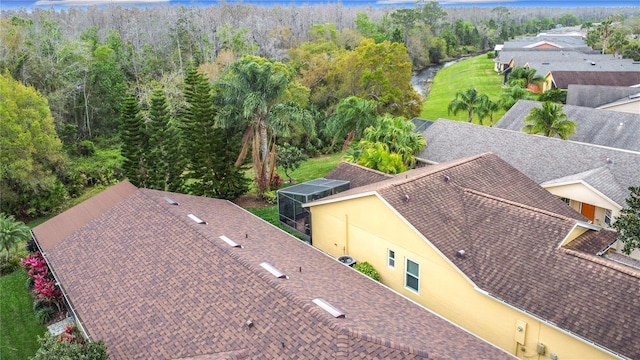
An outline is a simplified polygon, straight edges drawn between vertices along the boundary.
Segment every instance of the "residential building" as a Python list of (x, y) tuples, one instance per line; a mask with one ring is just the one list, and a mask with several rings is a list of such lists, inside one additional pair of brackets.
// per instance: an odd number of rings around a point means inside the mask
[[(437, 121), (423, 133), (428, 145), (418, 156), (420, 162), (424, 164), (435, 164), (487, 152), (493, 152), (551, 193), (562, 199), (596, 225), (607, 227), (626, 205), (626, 199), (630, 195), (628, 187), (640, 185), (640, 153), (631, 151), (523, 133), (518, 131), (486, 127), (467, 123), (441, 119)], [(636, 258), (640, 258), (640, 251), (636, 250), (632, 255)], [(615, 249), (620, 250), (623, 246), (616, 244)]]
[(459, 325), (522, 359), (640, 359), (640, 344), (637, 340), (640, 323), (634, 320), (640, 315), (640, 270), (617, 263), (602, 255), (617, 236), (614, 232), (590, 224), (578, 213), (494, 154), (488, 153), (412, 170), (391, 179), (358, 187), (308, 204), (312, 215), (312, 243), (335, 258), (345, 254), (358, 260), (370, 262), (380, 273), (383, 283)]
[[(605, 109), (596, 109), (588, 107), (558, 104), (568, 119), (576, 123), (576, 132), (569, 140), (631, 151), (640, 152), (640, 114), (622, 112)], [(504, 115), (494, 126), (498, 128), (516, 131), (521, 131), (526, 124), (525, 119), (530, 113), (533, 108), (541, 108), (542, 103), (529, 100), (520, 100), (510, 109)]]
[[(635, 98), (637, 94), (640, 94), (640, 89), (626, 86), (610, 86), (588, 85), (581, 85), (571, 84), (568, 86), (566, 104), (568, 105), (595, 108), (616, 102), (623, 99), (631, 99)], [(640, 113), (640, 104), (635, 111), (627, 111), (630, 112)], [(619, 111), (614, 109), (606, 109), (608, 110)]]
[(578, 70), (551, 70), (544, 75), (543, 91), (547, 91), (553, 89), (558, 89), (567, 90), (570, 85), (590, 85), (615, 86), (640, 87), (640, 64), (632, 63), (638, 68), (631, 71), (624, 71), (611, 68), (607, 70), (598, 71)]
[(102, 339), (107, 343), (110, 359), (424, 359), (508, 359), (513, 357), (391, 290), (227, 201), (137, 188), (125, 181), (110, 188), (33, 229), (33, 233), (82, 330), (93, 340)]

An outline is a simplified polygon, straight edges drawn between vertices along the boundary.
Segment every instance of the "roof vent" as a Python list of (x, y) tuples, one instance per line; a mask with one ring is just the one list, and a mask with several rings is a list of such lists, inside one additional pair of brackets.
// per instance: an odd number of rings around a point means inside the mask
[(168, 204), (173, 205), (179, 205), (179, 203), (171, 198), (166, 196), (165, 195), (164, 199)]
[(199, 224), (207, 224), (207, 222), (203, 220), (192, 214), (188, 214), (188, 217), (192, 219), (194, 221)]
[(444, 180), (447, 184), (450, 180), (450, 177), (447, 175), (444, 176)]
[(312, 300), (312, 302), (320, 307), (332, 315), (333, 317), (338, 318), (345, 318), (345, 314), (341, 311), (337, 309), (324, 300), (320, 298), (317, 298)]
[(288, 279), (288, 276), (283, 273), (279, 270), (274, 267), (271, 264), (264, 262), (259, 265), (262, 267), (273, 275), (278, 278), (281, 278)]
[(234, 241), (223, 235), (219, 237), (225, 242), (232, 247), (238, 248), (242, 248), (242, 246), (234, 242)]
[(457, 257), (460, 258), (464, 259), (466, 255), (466, 254), (465, 250), (459, 250), (456, 254)]

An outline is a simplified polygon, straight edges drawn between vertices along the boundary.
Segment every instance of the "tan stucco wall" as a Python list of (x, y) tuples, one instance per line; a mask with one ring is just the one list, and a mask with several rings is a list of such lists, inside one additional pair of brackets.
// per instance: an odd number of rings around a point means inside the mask
[(580, 210), (580, 203), (587, 203), (596, 206), (595, 217), (594, 224), (602, 226), (604, 225), (604, 217), (605, 209), (608, 209), (612, 211), (612, 218), (616, 218), (620, 213), (620, 206), (612, 202), (581, 183), (552, 186), (542, 186), (548, 191), (554, 195), (561, 197), (567, 198), (572, 200), (570, 205), (579, 212)]
[[(311, 207), (312, 221), (312, 244), (335, 257), (346, 253), (361, 262), (368, 260), (381, 275), (381, 282), (402, 294), (510, 353), (526, 359), (549, 359), (550, 353), (555, 353), (560, 360), (579, 359), (608, 359), (612, 357), (598, 349), (564, 333), (500, 302), (475, 289), (472, 283), (435, 249), (408, 225), (378, 197), (372, 196)], [(405, 258), (420, 263), (420, 288), (418, 293), (404, 286)], [(516, 343), (516, 329), (518, 320), (526, 323), (524, 345)], [(388, 249), (394, 250), (396, 262), (394, 269), (387, 265)], [(546, 356), (536, 355), (537, 343), (546, 344)]]

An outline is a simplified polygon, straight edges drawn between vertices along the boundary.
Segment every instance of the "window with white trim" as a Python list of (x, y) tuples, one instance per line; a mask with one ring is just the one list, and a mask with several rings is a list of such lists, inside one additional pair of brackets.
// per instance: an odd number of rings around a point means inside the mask
[(390, 268), (394, 268), (395, 266), (395, 251), (390, 249), (388, 249), (388, 265)]
[(406, 287), (416, 292), (419, 292), (419, 281), (420, 265), (417, 263), (407, 258), (406, 257), (405, 266), (405, 287)]
[(607, 225), (611, 225), (612, 215), (612, 214), (611, 210), (607, 209), (605, 209), (604, 217), (604, 221)]

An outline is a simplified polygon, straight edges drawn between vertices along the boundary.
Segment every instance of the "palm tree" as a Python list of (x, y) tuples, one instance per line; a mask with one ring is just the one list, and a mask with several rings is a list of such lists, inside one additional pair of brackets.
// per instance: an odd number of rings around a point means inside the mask
[(414, 132), (415, 127), (412, 122), (408, 121), (403, 117), (395, 117), (389, 114), (380, 118), (376, 126), (372, 126), (366, 129), (363, 139), (372, 143), (380, 142), (388, 146), (389, 152), (399, 154), (404, 164), (409, 167), (415, 166), (415, 156), (426, 147), (426, 142), (422, 134)]
[(535, 98), (532, 92), (519, 86), (514, 86), (504, 89), (502, 94), (500, 98), (500, 103), (503, 109), (508, 111), (518, 100), (526, 99), (524, 100), (531, 100)]
[(541, 134), (548, 137), (552, 137), (557, 135), (561, 139), (565, 140), (575, 134), (576, 124), (567, 118), (566, 114), (564, 114), (561, 107), (549, 102), (544, 102), (541, 108), (534, 107), (525, 119), (525, 122), (530, 123), (523, 127), (522, 131), (531, 134)]
[(486, 95), (482, 95), (481, 98), (480, 105), (477, 110), (477, 112), (480, 124), (483, 125), (483, 119), (489, 117), (490, 120), (489, 125), (491, 128), (493, 125), (493, 117), (494, 113), (501, 109), (501, 105), (499, 101), (493, 101)]
[(473, 118), (473, 114), (475, 110), (479, 107), (480, 103), (480, 96), (475, 88), (471, 88), (463, 92), (457, 92), (455, 99), (450, 102), (448, 106), (448, 113), (452, 113), (455, 115), (460, 111), (464, 111), (468, 113), (468, 122), (471, 123)]
[(237, 129), (243, 131), (242, 146), (235, 164), (239, 166), (243, 163), (251, 147), (252, 162), (258, 188), (258, 194), (262, 195), (268, 189), (274, 174), (276, 152), (275, 142), (276, 136), (289, 136), (289, 125), (296, 122), (304, 126), (309, 134), (313, 134), (312, 119), (310, 113), (286, 98), (286, 91), (292, 79), (292, 75), (285, 64), (278, 62), (272, 62), (261, 57), (244, 55), (241, 59), (230, 65), (225, 73), (215, 85), (217, 91), (216, 102), (219, 107), (217, 122), (224, 127)]
[(377, 102), (372, 100), (367, 100), (354, 96), (350, 96), (340, 101), (337, 106), (335, 114), (329, 118), (324, 131), (333, 138), (334, 143), (339, 138), (345, 139), (344, 142), (343, 151), (347, 149), (354, 138), (360, 138), (363, 134), (365, 129), (370, 126), (375, 125), (377, 120)]
[(7, 253), (6, 257), (6, 261), (9, 261), (10, 249), (17, 246), (19, 242), (29, 240), (30, 230), (31, 229), (22, 223), (15, 220), (14, 216), (0, 213), (0, 248), (5, 249)]
[(526, 67), (516, 67), (510, 72), (508, 80), (508, 85), (513, 86), (517, 86), (527, 88), (532, 84), (538, 85), (544, 80), (542, 76), (536, 75), (536, 70), (532, 68)]

